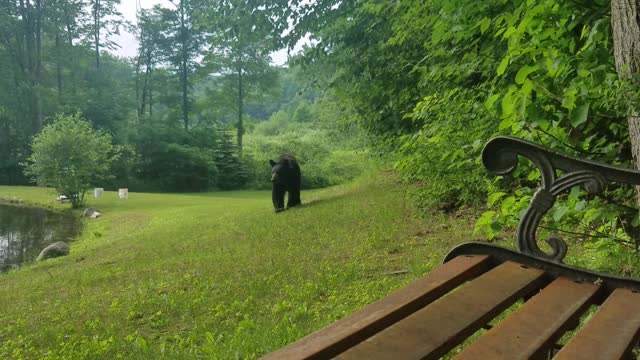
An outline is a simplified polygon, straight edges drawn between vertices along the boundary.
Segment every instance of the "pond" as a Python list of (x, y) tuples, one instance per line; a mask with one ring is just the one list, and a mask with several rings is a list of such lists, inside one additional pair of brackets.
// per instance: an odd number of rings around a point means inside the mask
[(44, 248), (50, 244), (59, 241), (69, 242), (80, 234), (81, 223), (79, 219), (71, 215), (52, 212), (41, 208), (22, 207), (5, 205), (0, 205), (0, 273), (19, 268), (23, 264), (33, 262)]

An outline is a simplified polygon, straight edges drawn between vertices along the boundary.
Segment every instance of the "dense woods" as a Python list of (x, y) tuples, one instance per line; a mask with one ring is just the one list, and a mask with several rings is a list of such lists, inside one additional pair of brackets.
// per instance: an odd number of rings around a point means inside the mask
[[(568, 153), (615, 164), (633, 167), (627, 117), (637, 95), (635, 62), (623, 59), (625, 46), (634, 49), (632, 40), (611, 38), (629, 26), (610, 11), (636, 5), (622, 1), (484, 1), (480, 4), (458, 1), (296, 1), (175, 0), (171, 6), (140, 10), (135, 24), (126, 23), (118, 12), (118, 0), (25, 0), (3, 2), (0, 14), (0, 117), (0, 183), (27, 184), (22, 165), (30, 154), (29, 142), (56, 113), (82, 113), (96, 128), (110, 133), (120, 154), (113, 167), (114, 178), (106, 187), (126, 186), (139, 191), (198, 191), (211, 189), (268, 188), (268, 159), (284, 152), (294, 153), (303, 164), (305, 188), (338, 184), (363, 171), (364, 146), (416, 187), (412, 198), (423, 208), (450, 211), (467, 206), (489, 206), (477, 225), (477, 232), (493, 239), (504, 226), (512, 226), (533, 192), (538, 176), (532, 166), (524, 166), (510, 178), (487, 178), (477, 158), (484, 142), (496, 134), (516, 135)], [(592, 238), (614, 238), (623, 243), (637, 243), (638, 224), (632, 188), (609, 188), (607, 205), (577, 190), (552, 210), (549, 228), (567, 225)], [(128, 60), (113, 56), (113, 34), (126, 28), (138, 36), (138, 55)], [(283, 67), (273, 67), (269, 54), (281, 48), (291, 48), (303, 40), (306, 47)]]
[[(359, 168), (357, 150), (364, 145), (356, 128), (343, 122), (344, 117), (337, 106), (326, 107), (329, 97), (305, 85), (299, 70), (294, 67), (277, 67), (272, 64), (270, 54), (281, 47), (278, 43), (286, 21), (275, 16), (281, 5), (271, 2), (203, 1), (188, 0), (174, 1), (171, 6), (140, 9), (135, 23), (127, 23), (119, 12), (119, 0), (28, 0), (3, 2), (0, 12), (0, 79), (0, 127), (0, 184), (27, 184), (33, 180), (24, 175), (24, 165), (30, 154), (30, 142), (56, 114), (80, 114), (98, 129), (110, 134), (118, 151), (111, 181), (102, 184), (105, 188), (128, 187), (135, 191), (200, 191), (212, 189), (265, 188), (269, 186), (269, 159), (285, 152), (296, 153), (308, 168), (305, 186), (312, 187), (331, 185), (353, 178)], [(114, 42), (114, 34), (125, 31), (135, 34), (139, 45), (135, 58), (119, 58), (112, 54), (121, 45)], [(336, 162), (340, 162), (339, 169), (326, 172)]]

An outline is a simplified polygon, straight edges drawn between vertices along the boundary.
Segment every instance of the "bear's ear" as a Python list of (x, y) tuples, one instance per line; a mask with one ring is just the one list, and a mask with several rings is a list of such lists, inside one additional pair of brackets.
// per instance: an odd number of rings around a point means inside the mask
[(277, 164), (275, 161), (271, 160), (269, 160), (269, 162), (272, 168), (273, 167)]

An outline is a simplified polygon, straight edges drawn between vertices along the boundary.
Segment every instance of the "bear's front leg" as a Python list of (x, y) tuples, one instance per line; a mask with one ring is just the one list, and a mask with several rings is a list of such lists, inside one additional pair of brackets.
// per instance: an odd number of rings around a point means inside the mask
[(283, 211), (284, 211), (284, 206), (285, 188), (282, 186), (275, 183), (273, 183), (272, 194), (272, 200), (274, 207), (276, 213)]

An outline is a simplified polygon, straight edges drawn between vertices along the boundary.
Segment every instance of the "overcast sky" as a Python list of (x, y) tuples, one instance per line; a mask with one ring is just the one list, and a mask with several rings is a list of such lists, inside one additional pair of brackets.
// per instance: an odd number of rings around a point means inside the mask
[[(166, 7), (174, 7), (169, 0), (123, 0), (122, 0), (119, 9), (125, 19), (135, 24), (136, 20), (136, 2), (138, 2), (141, 7), (146, 9), (153, 7), (156, 3)], [(115, 36), (113, 40), (121, 46), (115, 53), (120, 56), (133, 57), (136, 55), (138, 43), (134, 35), (123, 31), (119, 36)], [(277, 65), (283, 65), (287, 60), (287, 54), (286, 49), (273, 53), (272, 56), (273, 63)]]

